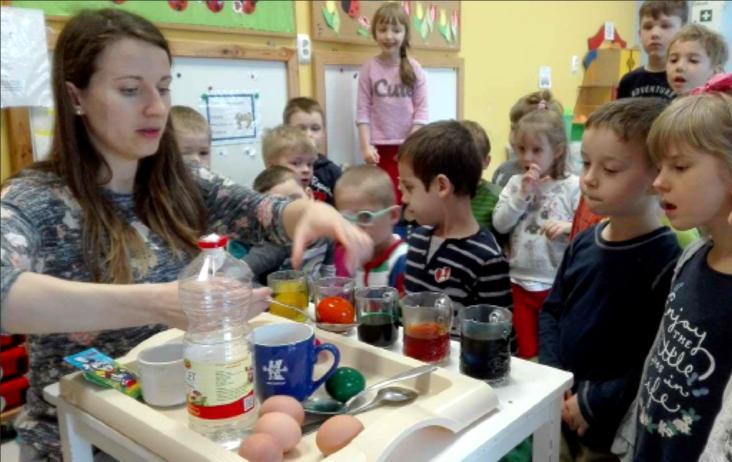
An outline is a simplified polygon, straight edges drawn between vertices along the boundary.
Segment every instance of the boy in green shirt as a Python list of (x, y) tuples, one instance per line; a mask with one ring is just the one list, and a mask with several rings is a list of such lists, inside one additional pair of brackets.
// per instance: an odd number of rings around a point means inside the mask
[[(472, 209), (475, 219), (481, 227), (488, 230), (498, 238), (497, 234), (493, 228), (492, 223), (492, 214), (498, 200), (501, 188), (481, 177), (476, 193), (471, 202)], [(484, 129), (477, 123), (473, 121), (465, 120), (460, 122), (471, 134), (478, 149), (479, 154), (483, 157), (483, 170), (489, 166), (491, 159), (490, 152), (491, 148), (489, 139)]]

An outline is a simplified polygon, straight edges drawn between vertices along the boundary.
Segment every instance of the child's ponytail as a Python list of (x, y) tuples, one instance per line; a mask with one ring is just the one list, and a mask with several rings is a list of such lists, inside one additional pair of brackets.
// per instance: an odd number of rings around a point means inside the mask
[(398, 2), (387, 2), (377, 9), (372, 19), (371, 30), (373, 38), (376, 39), (376, 29), (378, 25), (385, 23), (390, 25), (395, 24), (401, 24), (405, 30), (404, 39), (400, 48), (400, 79), (403, 84), (411, 88), (416, 84), (417, 79), (416, 75), (407, 55), (407, 50), (410, 46), (410, 30), (409, 19), (402, 5)]
[(555, 113), (561, 117), (563, 114), (563, 106), (553, 96), (549, 90), (541, 90), (524, 96), (517, 101), (511, 109), (509, 116), (511, 124), (511, 129), (514, 130), (518, 122), (523, 116), (532, 111), (538, 109), (545, 109)]
[(405, 35), (405, 39), (403, 44), (400, 49), (400, 78), (403, 84), (411, 88), (413, 88), (416, 83), (417, 78), (413, 68), (409, 60), (407, 55), (408, 39), (408, 35)]

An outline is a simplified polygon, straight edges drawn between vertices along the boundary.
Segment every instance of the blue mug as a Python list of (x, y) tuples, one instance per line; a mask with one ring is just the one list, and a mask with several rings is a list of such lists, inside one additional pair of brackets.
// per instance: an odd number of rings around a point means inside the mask
[[(252, 336), (253, 340), (255, 372), (255, 384), (258, 397), (262, 401), (273, 395), (289, 395), (300, 401), (306, 399), (334, 373), (339, 363), (340, 353), (335, 345), (326, 342), (316, 347), (313, 327), (307, 324), (286, 322), (266, 325), (254, 329)], [(335, 359), (329, 370), (317, 380), (313, 380), (313, 371), (320, 351), (329, 351)]]

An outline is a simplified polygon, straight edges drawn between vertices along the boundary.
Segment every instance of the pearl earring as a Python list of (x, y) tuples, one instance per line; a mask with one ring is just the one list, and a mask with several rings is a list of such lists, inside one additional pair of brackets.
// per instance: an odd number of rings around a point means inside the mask
[(76, 108), (75, 112), (77, 116), (78, 115), (82, 115), (83, 112), (81, 108)]

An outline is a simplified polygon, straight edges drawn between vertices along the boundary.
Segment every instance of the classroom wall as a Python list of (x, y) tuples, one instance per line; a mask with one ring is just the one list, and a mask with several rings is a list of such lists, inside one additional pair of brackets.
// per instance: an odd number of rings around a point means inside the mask
[[(538, 67), (551, 65), (553, 90), (560, 101), (568, 108), (572, 108), (582, 79), (582, 69), (574, 75), (570, 71), (571, 56), (576, 54), (581, 60), (587, 50), (587, 41), (606, 20), (613, 21), (620, 35), (632, 46), (637, 43), (635, 20), (636, 10), (635, 1), (592, 1), (584, 2), (562, 1), (525, 1), (462, 2), (462, 49), (459, 54), (465, 61), (465, 117), (481, 123), (487, 130), (494, 146), (492, 165), (486, 173), (490, 173), (505, 157), (505, 148), (508, 138), (508, 110), (518, 97), (538, 88)], [(294, 46), (294, 39), (207, 32), (175, 31), (168, 33), (171, 38), (186, 38), (208, 42), (235, 42), (259, 46)], [(310, 33), (311, 7), (308, 1), (298, 0), (296, 4), (296, 24), (298, 33)], [(300, 94), (309, 96), (315, 94), (312, 65), (299, 65)], [(365, 46), (322, 43), (314, 43), (314, 51), (362, 51), (376, 50)], [(0, 177), (5, 178), (9, 172), (5, 119), (3, 116), (1, 131), (2, 166)], [(420, 51), (424, 55), (444, 55), (444, 52)]]

